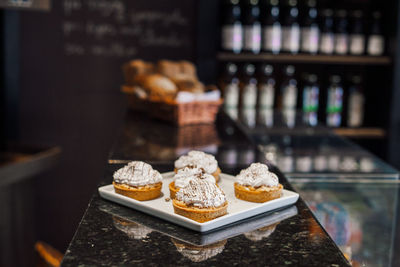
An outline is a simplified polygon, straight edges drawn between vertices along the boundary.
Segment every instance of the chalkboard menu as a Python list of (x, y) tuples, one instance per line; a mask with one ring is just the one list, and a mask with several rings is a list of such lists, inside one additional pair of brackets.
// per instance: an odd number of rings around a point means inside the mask
[(44, 11), (48, 11), (50, 8), (50, 0), (0, 0), (0, 6), (1, 8), (20, 9), (39, 10)]
[[(51, 11), (47, 13), (31, 12), (22, 12), (21, 19), (21, 57), (23, 61), (31, 58), (38, 64), (37, 56), (40, 55), (39, 59), (41, 70), (50, 73), (57, 71), (56, 75), (62, 75), (59, 86), (67, 86), (74, 81), (73, 87), (85, 84), (85, 90), (108, 90), (112, 85), (116, 89), (122, 81), (121, 68), (122, 63), (135, 58), (155, 61), (161, 59), (182, 59), (193, 60), (195, 56), (196, 1), (192, 0), (103, 0), (64, 0), (54, 2)], [(29, 76), (31, 72), (22, 73)], [(91, 85), (90, 79), (95, 80)]]
[(111, 0), (63, 0), (63, 19), (61, 23), (64, 39), (64, 54), (68, 56), (90, 56), (113, 57), (140, 57), (148, 59), (155, 59), (169, 55), (177, 58), (181, 55), (189, 55), (193, 46), (192, 42), (194, 22), (194, 1), (169, 1), (137, 0), (133, 1)]

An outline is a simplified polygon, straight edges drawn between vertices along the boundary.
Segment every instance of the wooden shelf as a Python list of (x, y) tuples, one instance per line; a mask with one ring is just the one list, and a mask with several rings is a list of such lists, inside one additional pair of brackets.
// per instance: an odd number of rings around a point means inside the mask
[(252, 134), (259, 134), (280, 135), (307, 136), (326, 136), (332, 133), (332, 132), (337, 135), (350, 138), (359, 139), (381, 139), (386, 137), (386, 130), (379, 128), (335, 128), (335, 129), (323, 127), (296, 127), (292, 128), (282, 127), (274, 127), (268, 128), (261, 126), (257, 126), (254, 128), (248, 128), (240, 124), (242, 131)]
[(297, 54), (293, 55), (289, 54), (278, 54), (276, 55), (268, 53), (253, 54), (249, 53), (234, 54), (234, 53), (221, 52), (217, 54), (217, 59), (221, 61), (249, 61), (253, 62), (260, 61), (267, 61), (279, 63), (279, 62), (286, 63), (306, 63), (317, 64), (326, 63), (330, 64), (367, 65), (389, 65), (392, 61), (390, 57), (386, 56), (357, 56), (343, 55), (345, 56), (337, 55), (319, 55)]
[(343, 136), (351, 138), (383, 138), (386, 136), (386, 132), (384, 129), (378, 128), (338, 128), (333, 130), (337, 135)]

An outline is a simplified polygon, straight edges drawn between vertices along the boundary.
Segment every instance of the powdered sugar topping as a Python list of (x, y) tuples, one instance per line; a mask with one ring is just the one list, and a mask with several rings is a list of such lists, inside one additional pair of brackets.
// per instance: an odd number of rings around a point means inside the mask
[(209, 181), (215, 183), (215, 179), (212, 175), (208, 174), (205, 173), (204, 169), (195, 167), (186, 167), (182, 169), (179, 169), (177, 173), (174, 177), (175, 187), (182, 188), (188, 185), (189, 181), (196, 178), (204, 179)]
[(210, 174), (214, 173), (217, 169), (218, 167), (218, 163), (214, 156), (203, 152), (201, 151), (191, 151), (186, 155), (182, 155), (179, 159), (175, 161), (175, 168), (179, 169), (183, 168), (187, 166), (195, 166), (203, 168), (206, 172)]
[(187, 205), (192, 205), (198, 208), (219, 207), (223, 205), (226, 201), (225, 193), (214, 183), (206, 179), (196, 178), (190, 180), (187, 185), (179, 190), (176, 195), (176, 199), (182, 201)]
[(278, 178), (275, 173), (270, 172), (267, 165), (259, 163), (253, 163), (248, 168), (241, 171), (236, 177), (236, 182), (242, 185), (246, 186), (259, 187), (264, 186), (271, 187), (278, 186), (279, 182)]
[(160, 173), (152, 168), (152, 166), (144, 162), (138, 161), (132, 161), (122, 168), (116, 171), (113, 176), (115, 182), (128, 185), (137, 187), (138, 186), (143, 186), (151, 184), (155, 184), (162, 181), (162, 177)]

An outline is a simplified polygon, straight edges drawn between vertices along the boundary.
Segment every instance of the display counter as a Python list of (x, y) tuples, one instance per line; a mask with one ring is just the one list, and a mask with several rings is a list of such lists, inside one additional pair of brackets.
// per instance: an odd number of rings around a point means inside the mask
[[(131, 209), (103, 200), (96, 192), (91, 200), (80, 224), (62, 262), (62, 266), (93, 265), (180, 265), (227, 265), (244, 264), (278, 266), (286, 265), (303, 266), (348, 266), (349, 262), (317, 221), (302, 199), (292, 206), (272, 212), (262, 214), (209, 233), (201, 234)], [(142, 114), (128, 113), (124, 127), (110, 154), (110, 158), (106, 173), (99, 185), (111, 184), (112, 180), (112, 173), (130, 160), (141, 160), (151, 163), (153, 167), (161, 172), (172, 171), (173, 161), (180, 155), (192, 149), (199, 149), (215, 154), (223, 172), (234, 175), (251, 162), (266, 160), (257, 148), (241, 131), (233, 121), (223, 114), (219, 115), (216, 128), (205, 125), (176, 128), (164, 123), (147, 119)], [(286, 179), (275, 167), (271, 168), (280, 175), (280, 182), (288, 189), (293, 189)]]

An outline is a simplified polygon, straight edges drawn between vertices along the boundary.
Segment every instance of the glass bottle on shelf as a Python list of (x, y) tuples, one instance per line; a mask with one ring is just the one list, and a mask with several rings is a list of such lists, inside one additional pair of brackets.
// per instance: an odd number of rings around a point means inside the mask
[(326, 9), (322, 11), (322, 26), (320, 40), (319, 49), (320, 53), (325, 54), (333, 54), (334, 50), (335, 42), (334, 43), (333, 22), (333, 11), (330, 9)]
[(328, 168), (328, 162), (329, 148), (330, 147), (323, 143), (325, 142), (323, 140), (321, 146), (320, 144), (318, 150), (314, 157), (313, 163), (314, 169), (314, 171), (318, 172), (322, 172), (327, 170)]
[(281, 24), (279, 20), (280, 13), (279, 0), (266, 0), (267, 3), (263, 5), (263, 11), (262, 13), (263, 17), (262, 21), (263, 26), (262, 31), (262, 47), (263, 51), (270, 52), (274, 54), (278, 54), (281, 50), (281, 41), (282, 35)]
[(305, 124), (313, 127), (318, 124), (318, 119), (319, 97), (319, 86), (317, 83), (318, 78), (316, 74), (307, 74), (305, 78), (306, 78), (305, 85), (303, 89), (302, 104), (303, 120)]
[(281, 109), (283, 118), (283, 122), (287, 127), (292, 128), (295, 126), (296, 118), (296, 110), (298, 90), (297, 87), (297, 81), (294, 75), (295, 73), (295, 66), (289, 65), (284, 68), (285, 79), (281, 87), (280, 98), (279, 105)]
[(313, 161), (311, 155), (313, 154), (309, 153), (304, 153), (306, 154), (296, 157), (295, 161), (296, 171), (296, 172), (307, 173), (313, 172), (312, 171), (313, 167)]
[(225, 109), (232, 109), (238, 108), (239, 100), (239, 80), (237, 76), (237, 65), (233, 63), (227, 63), (224, 68), (224, 73), (222, 79), (221, 85), (220, 85), (223, 92), (224, 101), (224, 105)]
[(352, 15), (352, 25), (350, 35), (350, 54), (355, 55), (360, 55), (364, 54), (365, 50), (365, 37), (363, 21), (363, 12), (360, 10), (355, 10)]
[(306, 4), (306, 10), (301, 29), (301, 52), (315, 54), (318, 52), (319, 38), (320, 33), (319, 28), (317, 21), (317, 15), (316, 0), (308, 0)]
[(343, 55), (348, 53), (349, 47), (349, 36), (347, 30), (348, 24), (347, 15), (347, 11), (345, 10), (338, 10), (336, 16), (335, 38), (335, 43), (334, 50), (336, 54), (338, 54)]
[(244, 40), (243, 51), (250, 52), (256, 54), (260, 53), (261, 47), (261, 24), (259, 20), (260, 10), (258, 4), (258, 0), (247, 0), (246, 5), (244, 9), (243, 26)]
[(329, 127), (339, 127), (342, 122), (343, 100), (343, 96), (344, 92), (343, 88), (341, 84), (341, 77), (337, 75), (332, 75), (330, 78), (330, 84), (327, 91), (328, 97), (327, 95), (326, 114), (326, 125)]
[(268, 64), (265, 64), (261, 66), (261, 77), (259, 78), (259, 82), (258, 89), (259, 87), (258, 102), (258, 107), (261, 109), (271, 109), (274, 107), (275, 93), (275, 80), (273, 76), (273, 66)]
[(239, 0), (228, 0), (223, 7), (224, 14), (223, 15), (223, 19), (221, 33), (221, 48), (225, 51), (236, 53), (240, 53), (242, 49), (243, 28), (240, 20), (241, 14), (241, 8), (239, 4)]
[(298, 90), (297, 87), (297, 81), (294, 75), (295, 73), (295, 68), (293, 65), (289, 65), (284, 68), (284, 72), (285, 78), (283, 84), (282, 82), (281, 90), (278, 103), (278, 108), (285, 109), (296, 109), (297, 99)]
[(347, 127), (358, 127), (362, 126), (364, 118), (364, 105), (365, 99), (362, 86), (362, 78), (358, 75), (354, 75), (351, 80), (351, 84), (349, 88), (348, 102), (347, 115)]
[(277, 161), (277, 165), (280, 170), (284, 173), (290, 173), (294, 171), (294, 163), (293, 146), (291, 138), (289, 135), (284, 135), (283, 138), (282, 151), (279, 155)]
[(243, 70), (243, 76), (240, 82), (241, 84), (241, 109), (254, 109), (256, 108), (257, 96), (257, 80), (254, 76), (255, 72), (255, 66), (249, 63), (244, 65)]
[(274, 109), (270, 108), (266, 108), (264, 109), (259, 109), (258, 112), (257, 117), (257, 121), (259, 125), (263, 125), (269, 128), (274, 126)]
[(300, 27), (298, 21), (298, 15), (299, 13), (297, 5), (297, 0), (288, 0), (288, 5), (286, 14), (283, 22), (282, 33), (282, 51), (291, 53), (296, 54), (299, 52), (300, 46)]
[(251, 128), (255, 126), (256, 122), (256, 114), (257, 92), (257, 80), (254, 75), (255, 75), (255, 66), (249, 63), (244, 65), (243, 70), (243, 75), (240, 82), (241, 86), (240, 111), (239, 110), (240, 119), (243, 124)]
[(377, 11), (373, 13), (373, 21), (372, 23), (370, 35), (368, 39), (367, 51), (369, 55), (376, 56), (384, 55), (383, 54), (384, 52), (385, 42), (382, 31), (381, 26), (381, 12)]
[(249, 128), (253, 128), (255, 127), (257, 122), (256, 119), (256, 109), (254, 108), (244, 108), (240, 110), (240, 119), (242, 124), (247, 126)]
[(269, 64), (263, 64), (260, 69), (261, 71), (259, 80), (258, 93), (258, 121), (260, 125), (264, 125), (268, 127), (273, 127), (273, 115), (274, 111), (273, 111), (275, 100), (275, 83), (276, 85), (275, 79), (273, 76), (273, 66)]

